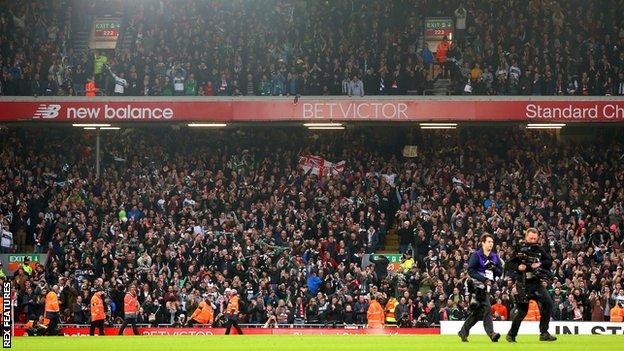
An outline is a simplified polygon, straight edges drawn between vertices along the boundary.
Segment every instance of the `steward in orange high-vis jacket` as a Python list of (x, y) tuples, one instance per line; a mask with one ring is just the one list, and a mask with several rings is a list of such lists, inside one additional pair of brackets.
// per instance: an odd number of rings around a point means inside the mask
[(138, 300), (137, 299), (136, 288), (133, 284), (129, 289), (124, 298), (124, 321), (118, 333), (119, 335), (123, 335), (124, 330), (129, 323), (132, 325), (134, 335), (140, 335), (136, 324), (140, 307)]
[(104, 330), (105, 314), (104, 297), (104, 293), (101, 291), (97, 291), (92, 296), (90, 305), (91, 307), (91, 316), (90, 335), (93, 336), (95, 332), (96, 326), (99, 330), (99, 334), (102, 336), (105, 335)]

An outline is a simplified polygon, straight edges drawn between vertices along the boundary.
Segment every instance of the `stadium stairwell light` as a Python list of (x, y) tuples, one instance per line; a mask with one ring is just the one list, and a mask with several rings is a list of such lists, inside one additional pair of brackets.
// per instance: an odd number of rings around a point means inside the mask
[(227, 124), (225, 123), (190, 123), (186, 125), (189, 127), (201, 127), (212, 128), (227, 127)]
[(87, 130), (95, 130), (98, 128), (94, 127), (85, 127), (82, 129)]
[(102, 127), (99, 129), (104, 130), (118, 130), (121, 128), (119, 127)]
[(458, 124), (456, 123), (420, 123), (420, 128), (423, 129), (456, 129)]
[(528, 129), (560, 129), (567, 125), (564, 123), (530, 123), (525, 127)]
[(314, 127), (341, 127), (344, 125), (341, 123), (304, 123), (303, 126), (311, 128)]
[(71, 125), (74, 127), (109, 127), (112, 125), (110, 124), (94, 124), (88, 123), (90, 124), (84, 123), (75, 123)]
[(343, 126), (328, 126), (322, 127), (324, 126), (319, 126), (317, 127), (308, 127), (309, 130), (343, 130), (346, 128)]

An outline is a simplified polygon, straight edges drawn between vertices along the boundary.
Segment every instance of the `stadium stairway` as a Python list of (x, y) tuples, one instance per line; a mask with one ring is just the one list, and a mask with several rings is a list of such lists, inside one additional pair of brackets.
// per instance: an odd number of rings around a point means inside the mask
[(399, 246), (397, 230), (394, 226), (387, 232), (385, 244), (382, 251), (381, 250), (376, 253), (388, 253), (386, 254), (394, 253), (398, 253), (399, 251)]
[(119, 49), (120, 45), (122, 50), (133, 50), (134, 46), (134, 39), (131, 33), (128, 29), (129, 26), (128, 19), (125, 15), (122, 20), (122, 28), (119, 39), (118, 40), (117, 46)]
[(450, 79), (439, 79), (435, 81), (432, 89), (426, 89), (423, 93), (423, 95), (450, 95), (451, 91), (451, 83)]
[(75, 53), (79, 54), (87, 52), (89, 39), (89, 32), (87, 31), (76, 31), (73, 36), (72, 41), (72, 46)]

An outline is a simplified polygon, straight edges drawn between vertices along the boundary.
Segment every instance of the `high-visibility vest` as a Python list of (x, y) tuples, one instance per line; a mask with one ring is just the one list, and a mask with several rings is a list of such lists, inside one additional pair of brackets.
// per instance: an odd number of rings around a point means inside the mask
[(96, 87), (94, 82), (90, 81), (85, 84), (85, 96), (96, 96)]
[(33, 270), (31, 266), (27, 264), (23, 264), (22, 267), (22, 268), (27, 275), (30, 276), (32, 275)]
[(530, 300), (529, 302), (528, 311), (526, 316), (523, 321), (539, 321), (541, 316), (540, 315), (539, 307), (536, 301), (534, 300)]
[(397, 300), (393, 297), (391, 297), (388, 301), (385, 307), (385, 319), (386, 323), (396, 323), (395, 313), (395, 309), (397, 304)]
[(411, 259), (406, 259), (401, 265), (403, 272), (408, 272), (412, 267), (414, 263), (415, 262), (413, 258), (409, 258)]
[(496, 312), (498, 312), (501, 317), (505, 320), (509, 319), (508, 318), (508, 313), (507, 309), (504, 305), (500, 304), (494, 304), (493, 306), (492, 304), (491, 311), (493, 315)]
[(53, 291), (51, 291), (46, 295), (45, 302), (45, 312), (59, 312), (60, 310), (59, 306), (59, 302), (57, 294)]
[(228, 303), (226, 312), (235, 315), (237, 315), (239, 311), (239, 297), (235, 295), (236, 296), (231, 297)]
[(436, 58), (439, 62), (443, 63), (446, 61), (447, 53), (450, 47), (449, 42), (440, 42), (437, 47), (436, 52)]
[(374, 300), (370, 303), (367, 313), (368, 323), (368, 328), (382, 328), (384, 325), (384, 311), (378, 301)]
[(204, 301), (202, 301), (191, 316), (192, 319), (202, 324), (207, 324), (212, 323), (213, 319), (213, 311), (211, 305), (209, 304)]
[(101, 297), (101, 292), (97, 292), (92, 296), (91, 301), (91, 322), (95, 321), (104, 320), (105, 318), (104, 303)]
[(610, 311), (610, 321), (613, 322), (623, 322), (624, 320), (624, 309), (619, 307), (620, 306), (616, 304)]
[(124, 298), (124, 313), (126, 317), (136, 317), (137, 314), (139, 310), (139, 304), (137, 299), (136, 296), (132, 295), (131, 293), (127, 293)]

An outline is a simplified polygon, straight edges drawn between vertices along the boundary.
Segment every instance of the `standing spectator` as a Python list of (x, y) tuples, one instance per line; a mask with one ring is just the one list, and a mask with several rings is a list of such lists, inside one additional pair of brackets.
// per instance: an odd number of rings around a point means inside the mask
[(397, 324), (397, 326), (402, 327), (411, 327), (409, 316), (409, 307), (405, 298), (406, 297), (401, 297), (399, 301), (399, 302), (395, 308), (395, 317)]
[[(85, 68), (80, 64), (79, 64), (71, 71), (72, 77), (73, 88), (77, 96), (84, 96), (85, 94), (84, 84), (87, 82), (87, 77)], [(38, 81), (38, 74), (36, 78)]]
[(388, 274), (388, 266), (390, 262), (386, 256), (382, 254), (377, 258), (371, 258), (370, 260), (374, 265), (374, 269), (377, 276), (377, 282), (379, 282), (386, 278)]
[(410, 222), (406, 220), (402, 224), (401, 228), (397, 232), (399, 239), (399, 252), (404, 255), (408, 250), (413, 238), (413, 231), (410, 227)]
[(355, 304), (354, 309), (356, 321), (357, 324), (366, 324), (367, 320), (367, 313), (369, 306), (368, 302), (366, 299), (365, 295), (360, 295), (358, 299)]
[(89, 96), (90, 97), (95, 96), (98, 89), (97, 88), (95, 84), (95, 81), (93, 77), (92, 77), (88, 79), (86, 84), (85, 85), (85, 96)]
[(590, 294), (589, 300), (591, 311), (591, 320), (593, 321), (600, 322), (604, 321), (605, 313), (604, 307), (605, 305), (604, 299), (595, 291), (592, 291)]
[(311, 270), (308, 274), (307, 280), (307, 284), (308, 290), (312, 295), (315, 295), (319, 289), (319, 288), (322, 283), (321, 279), (317, 276), (317, 272), (315, 270)]
[(193, 73), (191, 73), (188, 80), (186, 80), (185, 85), (185, 95), (188, 96), (196, 96), (197, 94), (197, 82)]
[(450, 47), (450, 44), (448, 40), (447, 36), (444, 36), (441, 42), (437, 45), (436, 52), (436, 59), (439, 65), (442, 72), (442, 76), (445, 78), (449, 78), (450, 71), (450, 67), (447, 63), (447, 53)]
[(179, 65), (177, 64), (173, 66), (171, 75), (173, 82), (173, 95), (178, 96), (185, 95), (185, 89), (186, 73), (184, 69)]
[(342, 304), (338, 300), (337, 296), (332, 297), (327, 309), (326, 316), (328, 324), (331, 324), (335, 328), (337, 324), (341, 324), (343, 321), (343, 315), (342, 317), (343, 309)]
[(222, 74), (220, 79), (217, 85), (217, 89), (216, 94), (218, 96), (225, 96), (230, 95), (230, 89), (228, 80), (226, 74)]
[(272, 88), (271, 84), (266, 75), (263, 75), (260, 82), (260, 95), (263, 96), (270, 96), (272, 92)]
[(454, 12), (456, 19), (456, 23), (455, 27), (456, 31), (456, 36), (455, 40), (460, 41), (463, 39), (465, 30), (466, 30), (466, 24), (467, 12), (462, 3)]
[(531, 87), (531, 91), (534, 96), (538, 95), (542, 95), (543, 89), (543, 82), (540, 73), (536, 72), (535, 71)]
[(126, 91), (127, 95), (130, 96), (140, 96), (142, 88), (138, 79), (138, 76), (136, 72), (131, 72), (128, 81), (128, 85)]
[(348, 95), (351, 96), (358, 96), (363, 97), (364, 95), (364, 87), (363, 83), (359, 78), (357, 75), (354, 75), (350, 82), (348, 84)]
[(111, 70), (111, 75), (112, 75), (115, 81), (114, 94), (117, 96), (121, 96), (125, 95), (125, 90), (127, 86), (128, 88), (128, 84), (124, 76), (124, 75), (123, 71), (119, 76), (114, 73)]
[(246, 80), (243, 86), (245, 93), (244, 95), (249, 96), (253, 96), (257, 95), (256, 92), (256, 83), (252, 74), (248, 73), (246, 77)]
[(425, 42), (421, 54), (422, 59), (426, 70), (428, 74), (433, 74), (433, 70), (434, 56), (432, 52), (431, 52), (429, 48), (428, 43)]
[(203, 89), (203, 95), (206, 96), (215, 96), (215, 92), (213, 88), (213, 84), (211, 81), (207, 81), (206, 84)]
[(616, 91), (618, 96), (624, 96), (624, 70), (618, 73), (618, 80), (615, 85), (617, 87)]
[[(52, 74), (49, 74), (47, 80), (43, 83), (42, 88), (43, 91), (45, 96), (56, 96), (58, 93), (59, 89), (58, 84), (55, 79), (54, 79)], [(11, 90), (7, 90), (8, 93), (11, 93)]]
[(71, 305), (72, 314), (72, 318), (71, 323), (80, 324), (87, 324), (88, 314), (87, 315), (88, 307), (83, 302), (82, 296), (78, 296), (75, 302)]

